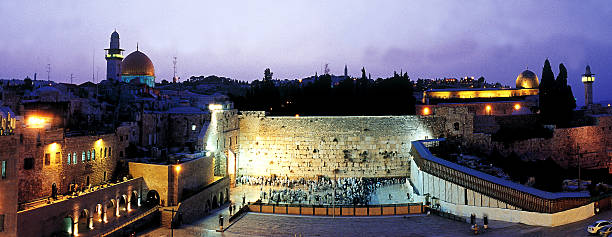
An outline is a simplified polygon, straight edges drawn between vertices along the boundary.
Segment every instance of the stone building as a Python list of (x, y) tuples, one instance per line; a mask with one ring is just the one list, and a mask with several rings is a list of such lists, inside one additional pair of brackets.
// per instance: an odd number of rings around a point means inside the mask
[[(123, 180), (115, 174), (118, 158), (122, 155), (129, 142), (130, 128), (125, 126), (117, 129), (112, 133), (88, 135), (71, 135), (60, 128), (39, 118), (31, 117), (26, 117), (25, 122), (19, 118), (16, 122), (17, 126), (12, 135), (0, 136), (0, 163), (2, 167), (2, 178), (0, 184), (3, 190), (0, 194), (0, 230), (4, 230), (8, 236), (50, 235), (62, 230), (62, 222), (65, 216), (69, 216), (73, 221), (79, 220), (80, 211), (87, 210), (87, 216), (93, 216), (93, 209), (95, 205), (73, 209), (65, 206), (67, 198), (76, 193), (88, 193), (87, 197), (71, 199), (75, 204), (89, 202), (99, 195), (109, 196), (108, 190), (102, 191), (103, 187), (113, 180)], [(31, 215), (36, 215), (39, 223), (36, 227), (43, 227), (51, 229), (42, 229), (32, 228), (29, 223), (32, 218), (24, 218)], [(70, 233), (77, 233), (78, 222), (70, 225)], [(140, 183), (131, 183), (125, 187), (131, 189)], [(125, 196), (125, 203), (133, 198)], [(101, 198), (93, 202), (105, 203)], [(123, 187), (114, 187), (113, 190), (119, 191)], [(125, 189), (121, 194), (130, 195)], [(41, 212), (46, 215), (40, 216)]]

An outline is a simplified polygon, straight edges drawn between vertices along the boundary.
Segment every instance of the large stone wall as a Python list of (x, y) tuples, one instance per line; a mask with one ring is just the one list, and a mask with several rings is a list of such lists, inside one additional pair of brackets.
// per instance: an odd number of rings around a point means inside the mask
[(492, 141), (490, 134), (476, 134), (468, 142), (472, 147), (487, 152), (497, 151), (501, 154), (515, 154), (526, 160), (542, 160), (550, 158), (563, 167), (577, 167), (579, 159), (581, 168), (594, 169), (609, 168), (612, 160), (609, 152), (612, 148), (612, 116), (598, 116), (596, 125), (568, 128), (560, 128), (554, 129), (552, 138), (534, 138), (508, 143)]
[(238, 140), (237, 165), (238, 175), (265, 176), (275, 175), (279, 176), (315, 178), (320, 175), (333, 177), (335, 170), (338, 177), (393, 177), (409, 175), (409, 160), (410, 142), (414, 140), (452, 136), (469, 136), (472, 132), (472, 117), (465, 108), (436, 108), (430, 116), (340, 116), (284, 117), (266, 116), (260, 112), (244, 112), (239, 118), (240, 134)]

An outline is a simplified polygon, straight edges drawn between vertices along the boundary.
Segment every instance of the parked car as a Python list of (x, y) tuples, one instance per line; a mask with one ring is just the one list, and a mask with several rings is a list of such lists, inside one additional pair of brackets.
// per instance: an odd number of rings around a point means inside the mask
[(599, 232), (602, 228), (611, 224), (612, 224), (610, 221), (606, 220), (598, 220), (593, 224), (588, 226), (587, 228), (587, 232), (591, 234), (599, 234)]
[(602, 236), (610, 236), (611, 233), (612, 235), (612, 225), (609, 225), (605, 226), (600, 229), (599, 230), (599, 234)]

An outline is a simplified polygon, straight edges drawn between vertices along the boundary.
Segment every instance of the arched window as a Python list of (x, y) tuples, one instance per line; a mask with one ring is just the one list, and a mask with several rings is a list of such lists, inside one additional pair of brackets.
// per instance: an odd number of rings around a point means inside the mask
[(70, 165), (71, 163), (71, 153), (68, 153), (67, 158), (67, 164)]
[(90, 161), (91, 159), (91, 151), (88, 150), (87, 153), (87, 161)]
[(92, 149), (91, 153), (92, 155), (92, 160), (95, 160), (95, 149)]
[(107, 149), (105, 146), (104, 151), (104, 156), (106, 159), (107, 155)]
[(86, 155), (85, 151), (82, 152), (82, 156), (81, 159), (82, 157), (82, 162), (85, 162), (86, 160)]
[(77, 153), (75, 152), (73, 152), (73, 157), (72, 155), (73, 163), (73, 164), (77, 164)]
[(111, 152), (111, 147), (108, 147), (108, 156), (111, 157), (112, 151)]

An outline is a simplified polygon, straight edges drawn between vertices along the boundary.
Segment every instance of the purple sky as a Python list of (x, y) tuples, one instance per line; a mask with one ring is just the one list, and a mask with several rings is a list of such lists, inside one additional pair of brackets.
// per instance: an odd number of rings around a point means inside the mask
[(239, 3), (225, 3), (221, 1), (178, 1), (172, 4), (143, 1), (0, 1), (0, 21), (3, 25), (0, 37), (0, 78), (23, 78), (38, 72), (40, 78), (46, 78), (46, 64), (51, 63), (51, 80), (67, 83), (72, 72), (79, 83), (92, 79), (92, 57), (95, 51), (95, 68), (100, 78), (105, 78), (106, 66), (102, 50), (108, 47), (110, 34), (116, 28), (121, 38), (121, 45), (128, 53), (135, 50), (137, 42), (154, 63), (158, 80), (172, 78), (172, 57), (177, 55), (179, 75), (184, 78), (194, 75), (218, 75), (243, 80), (261, 79), (265, 67), (270, 67), (277, 78), (302, 78), (321, 70), (323, 63), (329, 63), (332, 73), (341, 74), (346, 63), (352, 76), (359, 76), (362, 65), (375, 77), (391, 75), (393, 70), (407, 71), (411, 78), (436, 77), (484, 76), (489, 81), (497, 81), (513, 86), (517, 74), (528, 67), (540, 76), (543, 62), (548, 56), (556, 74), (561, 61), (568, 67), (569, 80), (579, 104), (583, 104), (583, 86), (578, 80), (588, 62), (596, 76), (594, 100), (611, 99), (612, 75), (612, 5), (605, 1), (322, 1), (243, 1)]

